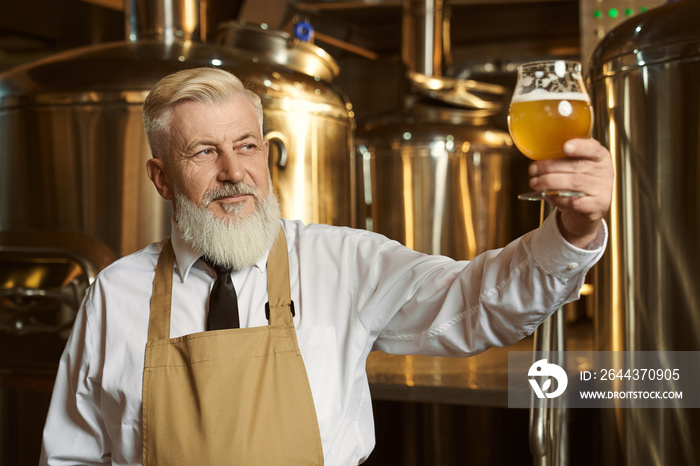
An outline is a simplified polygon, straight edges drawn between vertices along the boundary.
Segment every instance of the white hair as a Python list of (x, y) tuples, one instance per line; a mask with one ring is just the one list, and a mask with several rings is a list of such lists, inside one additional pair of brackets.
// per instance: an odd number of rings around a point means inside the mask
[(170, 122), (173, 110), (178, 104), (186, 102), (213, 103), (220, 103), (225, 102), (238, 95), (243, 95), (251, 102), (257, 111), (258, 121), (262, 133), (263, 113), (261, 98), (252, 91), (246, 88), (239, 78), (229, 72), (214, 68), (196, 68), (179, 71), (163, 78), (155, 84), (144, 101), (143, 112), (144, 126), (153, 157), (163, 157), (169, 153)]
[[(278, 200), (271, 188), (265, 199), (260, 199), (257, 188), (246, 184), (238, 183), (228, 185), (206, 193), (203, 206), (199, 206), (190, 200), (176, 188), (174, 189), (176, 205), (175, 219), (184, 241), (196, 251), (206, 256), (217, 265), (235, 270), (242, 270), (253, 265), (270, 249), (278, 234), (281, 216)], [(254, 212), (244, 218), (220, 218), (207, 208), (210, 201), (225, 192), (229, 195), (241, 193), (253, 194), (256, 206)], [(227, 213), (234, 214), (243, 209), (244, 205), (227, 206)]]

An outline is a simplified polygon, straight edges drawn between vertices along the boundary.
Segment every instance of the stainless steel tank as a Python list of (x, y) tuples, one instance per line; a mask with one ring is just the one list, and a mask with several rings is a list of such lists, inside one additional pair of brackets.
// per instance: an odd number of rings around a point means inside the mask
[(353, 226), (353, 140), (355, 127), (354, 114), (350, 102), (332, 83), (340, 71), (336, 61), (322, 49), (312, 44), (297, 40), (285, 32), (269, 30), (263, 27), (236, 22), (227, 22), (220, 26), (216, 42), (237, 51), (238, 56), (248, 59), (245, 65), (235, 67), (234, 72), (253, 85), (263, 99), (265, 137), (270, 143), (270, 171), (284, 217), (309, 222), (348, 226)]
[[(307, 74), (307, 70), (295, 71), (278, 52), (210, 45), (199, 41), (198, 1), (177, 2), (125, 0), (128, 41), (76, 49), (8, 71), (0, 77), (0, 231), (44, 230), (85, 232), (107, 245), (117, 256), (128, 254), (168, 234), (171, 213), (168, 204), (160, 199), (145, 174), (145, 162), (150, 156), (141, 119), (142, 102), (153, 84), (162, 77), (179, 69), (203, 66), (218, 67), (232, 71), (264, 99), (264, 131), (275, 147), (272, 174), (280, 196), (283, 215), (305, 221), (348, 225), (352, 223), (351, 171), (353, 115), (349, 102), (329, 82), (334, 73)], [(283, 49), (294, 51), (298, 44), (289, 40)], [(311, 52), (306, 47), (301, 56), (321, 51), (318, 47)]]
[(469, 259), (486, 250), (501, 247), (536, 224), (537, 216), (531, 205), (517, 200), (517, 193), (527, 189), (527, 160), (515, 149), (508, 133), (494, 126), (484, 112), (436, 105), (426, 105), (419, 100), (400, 112), (380, 117), (359, 126), (357, 134), (358, 225), (383, 234), (421, 252), (447, 255), (457, 259)]
[[(632, 18), (615, 29), (599, 44), (593, 56), (590, 73), (596, 117), (597, 138), (610, 148), (616, 167), (616, 186), (609, 220), (611, 235), (608, 251), (599, 267), (595, 286), (597, 307), (595, 341), (597, 351), (700, 351), (700, 221), (700, 191), (697, 181), (700, 175), (700, 3), (696, 0), (680, 0)], [(647, 465), (700, 464), (700, 414), (697, 409), (624, 410), (602, 412), (601, 437), (601, 464)]]
[(527, 189), (527, 161), (515, 148), (509, 135), (496, 123), (510, 96), (504, 86), (443, 76), (450, 61), (449, 34), (449, 5), (441, 0), (403, 0), (402, 55), (411, 89), (402, 110), (373, 118), (358, 127), (356, 161), (358, 226), (379, 232), (421, 252), (448, 255), (457, 259), (470, 259), (485, 250), (503, 246), (530, 227), (536, 227), (537, 214), (525, 203), (516, 201), (517, 192)]

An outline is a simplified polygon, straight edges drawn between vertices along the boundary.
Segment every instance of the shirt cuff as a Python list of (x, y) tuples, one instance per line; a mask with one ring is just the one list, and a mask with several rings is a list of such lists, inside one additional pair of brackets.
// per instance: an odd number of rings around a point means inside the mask
[(548, 217), (542, 225), (532, 235), (530, 245), (530, 249), (536, 264), (548, 274), (560, 277), (569, 277), (579, 274), (583, 270), (588, 270), (597, 262), (604, 252), (608, 237), (608, 231), (607, 224), (603, 221), (596, 237), (586, 249), (578, 248), (567, 241), (561, 233), (557, 224), (557, 211), (555, 210)]

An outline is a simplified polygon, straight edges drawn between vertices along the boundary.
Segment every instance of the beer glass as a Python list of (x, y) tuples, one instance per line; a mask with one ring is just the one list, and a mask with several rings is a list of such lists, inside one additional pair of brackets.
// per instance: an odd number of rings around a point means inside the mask
[[(518, 67), (518, 78), (508, 114), (508, 127), (516, 147), (527, 157), (533, 160), (540, 160), (565, 157), (562, 147), (566, 141), (573, 138), (589, 138), (591, 133), (593, 117), (591, 103), (581, 75), (581, 64), (573, 61), (556, 60), (526, 63)], [(551, 196), (574, 197), (586, 196), (584, 193), (559, 190), (542, 192), (531, 192), (518, 195), (519, 199), (530, 200), (541, 200)]]

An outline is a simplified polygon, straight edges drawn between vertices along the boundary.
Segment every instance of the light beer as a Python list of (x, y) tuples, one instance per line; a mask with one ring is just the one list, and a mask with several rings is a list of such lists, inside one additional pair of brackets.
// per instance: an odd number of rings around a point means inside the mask
[(514, 96), (509, 111), (508, 120), (509, 130), (515, 144), (524, 155), (533, 160), (539, 160), (564, 157), (562, 147), (567, 140), (575, 138), (590, 138), (592, 127), (592, 109), (588, 96), (583, 93), (563, 92), (559, 93), (537, 92)]

